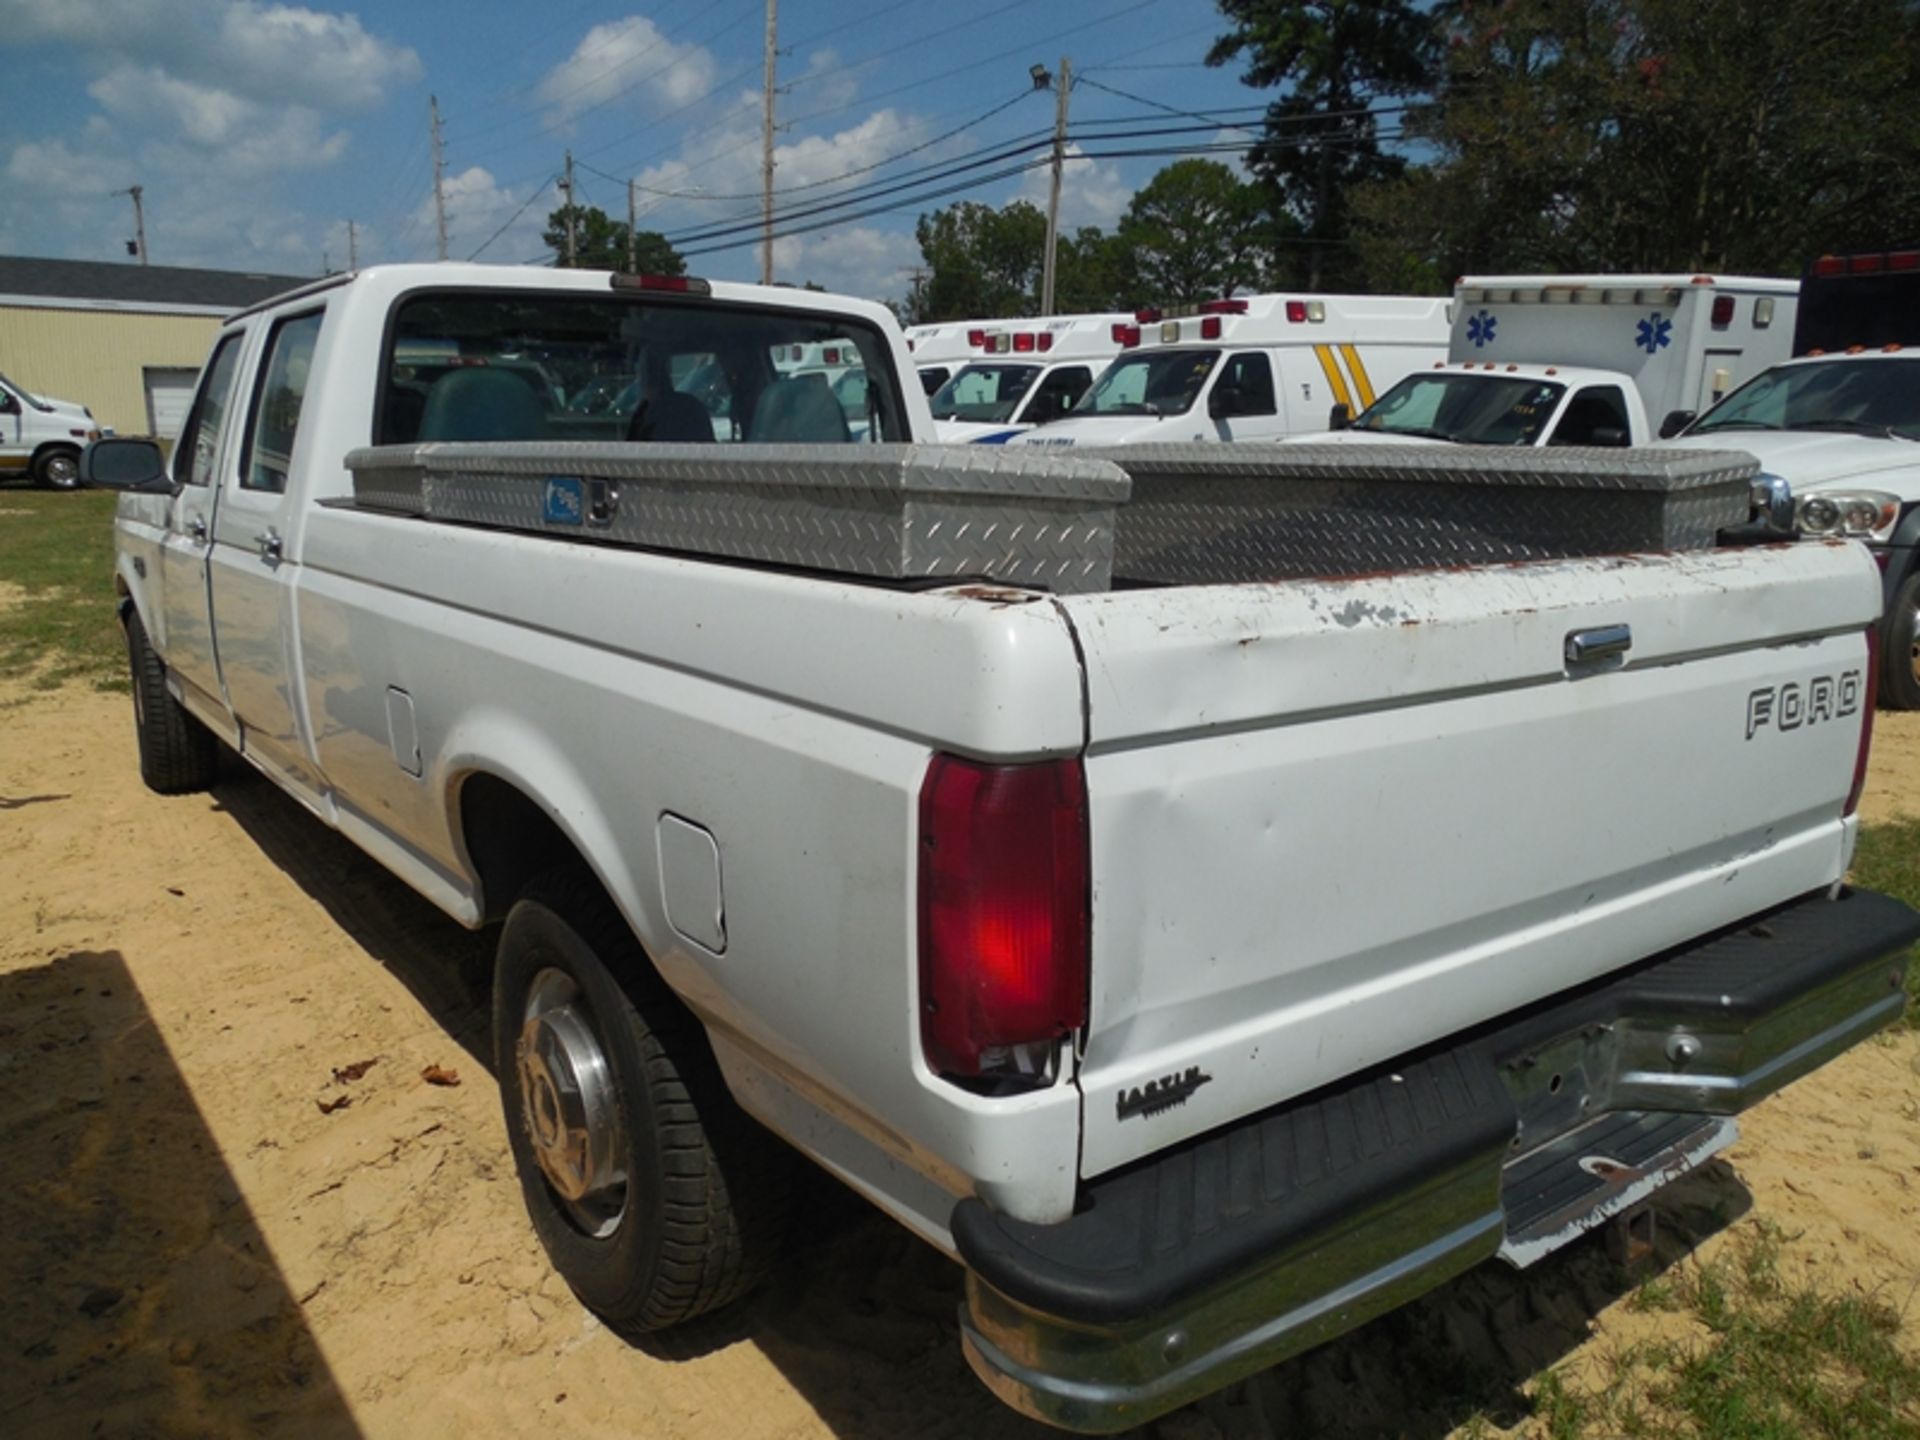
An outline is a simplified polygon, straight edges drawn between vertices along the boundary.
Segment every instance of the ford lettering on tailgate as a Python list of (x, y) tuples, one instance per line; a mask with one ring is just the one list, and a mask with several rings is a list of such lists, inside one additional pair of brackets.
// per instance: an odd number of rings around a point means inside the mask
[(1783, 732), (1857, 714), (1861, 704), (1863, 671), (1856, 669), (1833, 675), (1816, 676), (1806, 682), (1791, 682), (1775, 687), (1763, 687), (1750, 692), (1747, 702), (1746, 738), (1750, 741), (1759, 730), (1770, 727)]

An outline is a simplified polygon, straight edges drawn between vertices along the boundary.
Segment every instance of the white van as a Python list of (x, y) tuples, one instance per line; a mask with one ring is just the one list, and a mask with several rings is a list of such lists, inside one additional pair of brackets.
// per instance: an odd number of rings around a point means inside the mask
[(1790, 353), (1799, 287), (1794, 280), (1683, 274), (1466, 277), (1457, 286), (1447, 363), (1399, 382), (1329, 438), (1341, 443), (1442, 441), (1510, 445), (1644, 445), (1678, 431), (1693, 415)]
[(1262, 295), (1202, 302), (1187, 314), (1149, 309), (1110, 329), (1121, 351), (1068, 416), (1007, 442), (1016, 445), (1113, 445), (1152, 442), (1276, 440), (1293, 433), (1326, 432), (1336, 405), (1363, 406), (1411, 372), (1444, 358), (1450, 302), (1442, 298)]
[(1065, 316), (1042, 320), (995, 322), (968, 333), (977, 357), (954, 372), (930, 398), (939, 438), (949, 442), (1000, 443), (1066, 414), (1091, 386), (1095, 377), (1122, 349), (1117, 332), (1133, 318), (1125, 313)]
[(43, 488), (70, 489), (78, 487), (78, 460), (84, 446), (104, 433), (86, 406), (34, 394), (0, 374), (0, 475), (30, 474), (34, 482)]

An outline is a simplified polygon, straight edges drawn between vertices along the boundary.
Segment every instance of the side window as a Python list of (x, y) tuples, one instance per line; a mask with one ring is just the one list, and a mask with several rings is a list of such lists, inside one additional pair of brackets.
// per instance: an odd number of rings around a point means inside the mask
[(1231, 356), (1220, 385), (1237, 390), (1242, 400), (1236, 412), (1241, 415), (1271, 415), (1276, 413), (1275, 390), (1269, 358), (1264, 352), (1244, 352)]
[(239, 331), (222, 338), (205, 371), (202, 385), (174, 448), (173, 473), (177, 481), (191, 485), (206, 485), (211, 481), (217, 453), (233, 396), (234, 380), (244, 336)]
[[(1632, 433), (1624, 395), (1617, 386), (1587, 386), (1576, 393), (1548, 441), (1549, 445), (1625, 444)], [(1603, 436), (1602, 431), (1614, 433)]]
[(255, 402), (253, 424), (242, 466), (241, 484), (244, 489), (284, 493), (314, 349), (324, 312), (315, 312), (279, 321), (269, 336), (261, 386)]
[(1066, 414), (1089, 387), (1092, 380), (1090, 368), (1083, 366), (1062, 366), (1048, 374), (1026, 405), (1022, 418), (1030, 423), (1043, 423)]

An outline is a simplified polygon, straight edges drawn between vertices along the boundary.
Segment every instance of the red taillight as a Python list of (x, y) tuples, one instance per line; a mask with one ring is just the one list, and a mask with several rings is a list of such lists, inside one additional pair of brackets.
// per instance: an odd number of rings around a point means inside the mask
[(1711, 309), (1711, 324), (1717, 327), (1723, 327), (1730, 324), (1734, 316), (1735, 300), (1732, 295), (1721, 294), (1714, 297)]
[(1111, 329), (1111, 337), (1115, 343), (1124, 348), (1130, 348), (1141, 344), (1141, 327), (1115, 323)]
[(1304, 301), (1290, 300), (1285, 303), (1285, 312), (1286, 320), (1290, 323), (1304, 323), (1307, 318), (1307, 307)]
[(1218, 315), (1205, 315), (1200, 322), (1200, 335), (1202, 339), (1209, 340), (1219, 339), (1222, 333), (1222, 321)]
[(1856, 811), (1866, 785), (1876, 706), (1880, 652), (1880, 635), (1877, 623), (1866, 630), (1867, 654), (1862, 719), (1853, 781), (1843, 810), (1843, 817), (1851, 817)]
[(711, 285), (707, 280), (697, 277), (615, 273), (610, 276), (611, 287), (617, 290), (633, 290), (700, 295), (711, 295)]
[(1008, 1047), (1052, 1041), (1086, 1024), (1089, 948), (1088, 816), (1084, 772), (1078, 759), (1023, 765), (986, 765), (947, 755), (934, 756), (920, 795), (919, 966), (922, 1045), (928, 1064), (944, 1074), (977, 1075), (1008, 1062)]
[(1049, 332), (1038, 335), (1038, 350), (1043, 353), (1051, 350), (1054, 340), (1054, 335)]
[(1162, 319), (1162, 311), (1157, 308), (1149, 307), (1136, 310), (1135, 315), (1135, 320), (1142, 325), (1157, 323)]
[(1813, 265), (1813, 273), (1818, 276), (1832, 276), (1845, 273), (1845, 260), (1840, 256), (1825, 255), (1817, 258)]
[(1036, 336), (1031, 332), (1019, 332), (1013, 336), (1013, 348), (1016, 353), (1033, 353), (1036, 348)]
[(1865, 274), (1878, 273), (1884, 268), (1884, 256), (1878, 253), (1853, 255), (1848, 258), (1848, 269), (1851, 274)]
[(967, 333), (967, 344), (971, 347), (977, 348), (985, 345), (986, 333), (983, 329), (970, 329)]
[(829, 365), (837, 365), (840, 361), (840, 351), (836, 348), (826, 348), (823, 352), (823, 363)]
[(1198, 313), (1219, 315), (1248, 313), (1249, 305), (1245, 299), (1216, 299), (1203, 302), (1198, 306)]
[(1920, 269), (1920, 251), (1890, 252), (1887, 257), (1887, 269), (1891, 271), (1908, 271)]

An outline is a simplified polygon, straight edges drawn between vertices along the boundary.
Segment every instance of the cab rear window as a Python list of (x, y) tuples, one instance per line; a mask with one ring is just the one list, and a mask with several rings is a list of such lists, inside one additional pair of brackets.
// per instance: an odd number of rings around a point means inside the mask
[(890, 350), (878, 329), (851, 318), (678, 301), (490, 291), (451, 291), (412, 296), (395, 307), (374, 426), (377, 443), (548, 439), (683, 443), (841, 443), (907, 439), (907, 423), (891, 367)]

